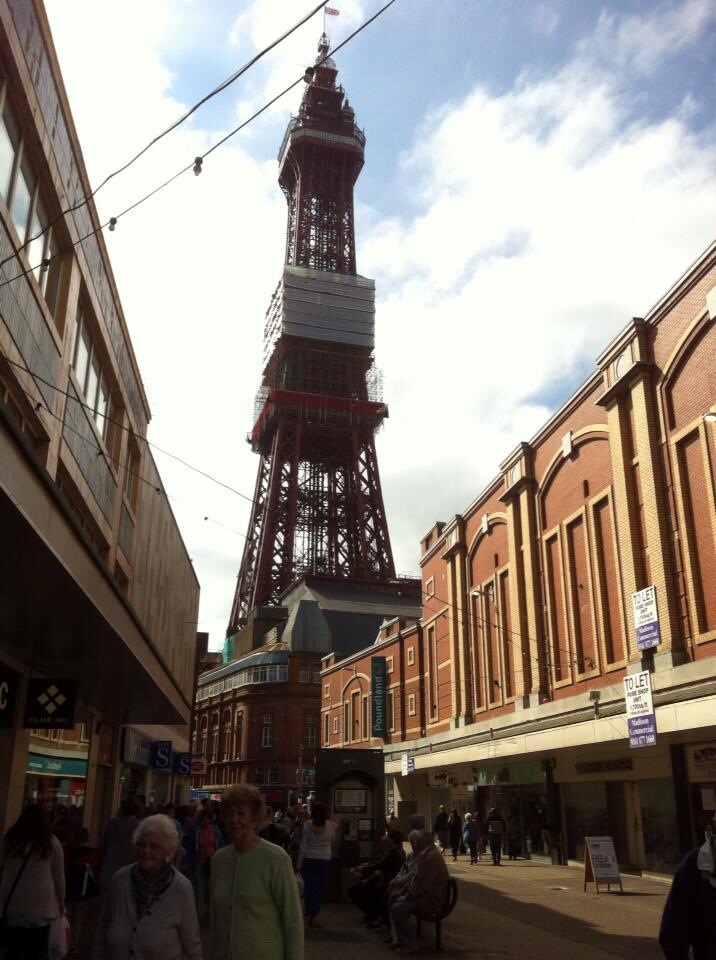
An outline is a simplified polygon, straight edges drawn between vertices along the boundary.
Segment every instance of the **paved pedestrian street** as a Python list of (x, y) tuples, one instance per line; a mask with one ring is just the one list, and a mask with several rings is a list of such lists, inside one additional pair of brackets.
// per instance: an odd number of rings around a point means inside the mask
[[(544, 865), (528, 861), (504, 861), (499, 868), (484, 860), (473, 867), (467, 863), (449, 864), (450, 873), (459, 880), (459, 899), (456, 909), (443, 924), (443, 954), (450, 957), (483, 960), (610, 960), (617, 958), (664, 960), (656, 941), (661, 913), (669, 889), (667, 883), (623, 875), (624, 895), (617, 892), (597, 894), (592, 884), (584, 894), (582, 869)], [(327, 904), (322, 912), (323, 929), (306, 934), (306, 960), (361, 960), (383, 956), (388, 960), (392, 955), (384, 941), (385, 931), (365, 930), (352, 904)], [(426, 955), (434, 952), (434, 926), (425, 923), (419, 952)]]

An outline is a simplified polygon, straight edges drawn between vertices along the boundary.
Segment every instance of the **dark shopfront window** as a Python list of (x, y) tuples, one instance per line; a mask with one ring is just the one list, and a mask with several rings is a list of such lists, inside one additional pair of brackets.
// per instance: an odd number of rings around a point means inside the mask
[(506, 840), (514, 843), (513, 847), (521, 857), (533, 854), (549, 855), (550, 847), (555, 838), (551, 836), (546, 786), (539, 784), (516, 786), (497, 786), (484, 788), (484, 804), (483, 819), (492, 807), (496, 807), (505, 820), (507, 828)]
[(669, 777), (664, 779), (644, 780), (639, 782), (639, 790), (646, 869), (669, 874), (673, 873), (681, 858), (679, 844), (678, 821), (673, 782)]
[(38, 802), (44, 805), (51, 817), (53, 831), (61, 842), (67, 842), (83, 824), (91, 719), (88, 715), (78, 720), (74, 727), (66, 730), (45, 730), (35, 729), (31, 730), (24, 788), (24, 804)]

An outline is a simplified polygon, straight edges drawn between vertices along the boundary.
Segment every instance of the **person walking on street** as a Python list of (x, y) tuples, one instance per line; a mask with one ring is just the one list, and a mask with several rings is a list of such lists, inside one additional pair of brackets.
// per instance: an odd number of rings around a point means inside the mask
[(506, 827), (504, 818), (500, 815), (494, 806), (490, 811), (485, 823), (489, 845), (494, 865), (501, 865), (501, 859), (503, 843), (503, 839)]
[(478, 845), (480, 841), (481, 833), (481, 824), (479, 819), (475, 819), (471, 813), (467, 812), (465, 816), (462, 833), (463, 841), (469, 852), (470, 856), (470, 864), (473, 865), (479, 860), (479, 852)]
[(663, 913), (658, 942), (667, 960), (688, 960), (692, 955), (694, 960), (713, 960), (716, 956), (716, 819), (715, 815), (712, 829), (704, 844), (688, 853), (677, 869)]
[(38, 803), (27, 807), (5, 835), (2, 846), (0, 866), (0, 908), (5, 926), (5, 956), (11, 960), (47, 960), (50, 927), (52, 920), (63, 915), (65, 896), (64, 854), (60, 842), (51, 832), (49, 817)]
[(462, 839), (462, 825), (460, 817), (456, 809), (452, 809), (448, 819), (448, 831), (450, 847), (452, 852), (452, 857), (453, 863), (457, 861)]
[(213, 822), (209, 810), (203, 810), (200, 816), (198, 824), (192, 829), (189, 839), (187, 850), (187, 862), (189, 878), (193, 888), (196, 904), (197, 912), (200, 922), (208, 918), (209, 910), (209, 897), (211, 866), (212, 859), (216, 852), (224, 846), (224, 840), (219, 826)]
[(98, 877), (100, 888), (103, 894), (107, 892), (113, 876), (119, 869), (135, 862), (136, 857), (133, 836), (136, 829), (139, 824), (139, 816), (141, 809), (139, 801), (133, 797), (127, 797), (121, 802), (119, 815), (111, 819), (107, 826), (100, 848)]
[(336, 824), (328, 819), (325, 804), (317, 800), (311, 806), (311, 818), (303, 827), (300, 846), (297, 859), (296, 872), (300, 871), (304, 881), (304, 895), (307, 923), (310, 928), (320, 928), (317, 917), (323, 902), (328, 876), (328, 871), (332, 855), (332, 846), (335, 836)]
[(448, 815), (443, 804), (441, 804), (433, 825), (433, 830), (438, 840), (442, 853), (444, 854), (449, 844)]

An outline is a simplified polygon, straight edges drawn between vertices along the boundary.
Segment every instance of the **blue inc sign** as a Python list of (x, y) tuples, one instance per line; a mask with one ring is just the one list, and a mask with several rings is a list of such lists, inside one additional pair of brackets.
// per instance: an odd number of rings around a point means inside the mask
[(637, 649), (641, 651), (653, 648), (659, 645), (661, 641), (655, 587), (652, 585), (636, 592), (632, 596), (636, 636)]
[(650, 676), (648, 670), (625, 677), (623, 682), (625, 695), (627, 723), (630, 747), (635, 748), (656, 745), (656, 724), (651, 691)]

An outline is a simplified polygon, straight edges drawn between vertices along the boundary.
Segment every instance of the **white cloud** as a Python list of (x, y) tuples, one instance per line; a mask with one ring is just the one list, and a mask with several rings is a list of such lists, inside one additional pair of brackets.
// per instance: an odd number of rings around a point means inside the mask
[(550, 36), (555, 33), (560, 23), (560, 14), (555, 4), (551, 3), (538, 3), (532, 10), (529, 16), (530, 21), (534, 29), (539, 35)]
[[(605, 14), (568, 64), (538, 78), (525, 72), (510, 91), (496, 96), (478, 87), (426, 116), (411, 144), (396, 143), (396, 177), (410, 212), (388, 218), (364, 203), (358, 207), (359, 269), (378, 283), (377, 361), (384, 370), (390, 417), (378, 441), (385, 497), (398, 569), (416, 569), (418, 539), (435, 520), (464, 510), (518, 440), (529, 438), (551, 412), (545, 405), (582, 375), (611, 335), (634, 314), (643, 313), (711, 239), (716, 218), (716, 157), (713, 143), (688, 125), (705, 107), (692, 93), (674, 115), (657, 121), (635, 120), (635, 95), (618, 63), (651, 70), (674, 55), (667, 34), (682, 52), (699, 42), (711, 5), (689, 0), (638, 19)], [(208, 158), (201, 178), (188, 174), (125, 219), (107, 241), (154, 415), (150, 438), (250, 495), (259, 463), (246, 444), (259, 377), (263, 316), (283, 261), (285, 203), (276, 182), (276, 166), (252, 157), (250, 136), (241, 136)], [(184, 109), (173, 99), (166, 44), (188, 44), (186, 30), (198, 31), (198, 7), (183, 4), (177, 21), (170, 0), (114, 4), (75, 0), (72, 23), (61, 0), (48, 3), (69, 95), (94, 182)], [(248, 520), (248, 503), (156, 455), (202, 585), (201, 629), (210, 629), (214, 645), (223, 638)], [(205, 128), (201, 112), (98, 198), (103, 215), (114, 213), (216, 141), (223, 131)], [(235, 92), (228, 124), (301, 71), (315, 46), (316, 27), (308, 25)], [(290, 0), (269, 4), (247, 4), (230, 37), (243, 60), (298, 15)], [(363, 4), (345, 1), (333, 32), (338, 39), (364, 17)], [(298, 92), (273, 123), (279, 139), (286, 112), (298, 106)]]

